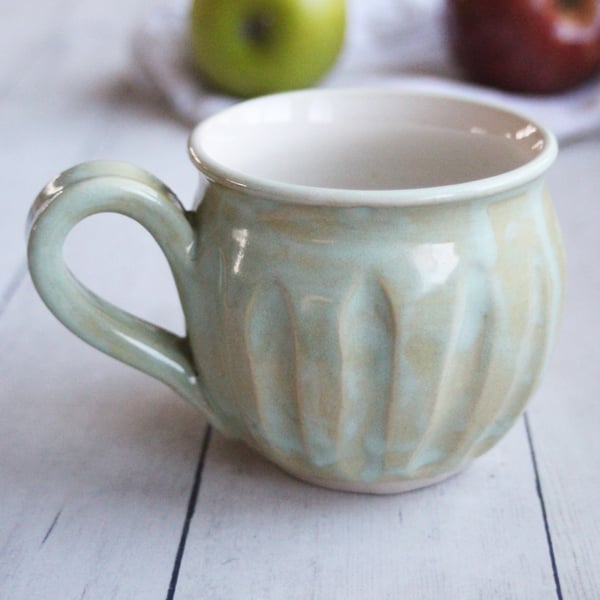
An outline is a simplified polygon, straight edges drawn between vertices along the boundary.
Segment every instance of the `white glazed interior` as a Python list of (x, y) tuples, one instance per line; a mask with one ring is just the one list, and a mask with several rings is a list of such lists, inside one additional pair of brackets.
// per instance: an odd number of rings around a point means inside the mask
[(264, 97), (241, 103), (207, 120), (195, 129), (190, 140), (190, 152), (196, 164), (207, 177), (229, 186), (263, 190), (274, 196), (304, 202), (397, 204), (406, 201), (430, 202), (495, 193), (520, 185), (541, 175), (555, 158), (557, 149), (554, 137), (529, 119), (497, 107), (454, 98), (392, 90), (308, 90)]

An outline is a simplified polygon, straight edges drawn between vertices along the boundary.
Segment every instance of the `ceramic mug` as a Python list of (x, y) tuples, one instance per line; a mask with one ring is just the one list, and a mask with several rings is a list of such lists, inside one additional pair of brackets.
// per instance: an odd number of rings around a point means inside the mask
[[(209, 118), (195, 129), (188, 144), (192, 160), (208, 181), (196, 208), (187, 212), (165, 185), (144, 171), (123, 163), (93, 162), (74, 167), (47, 184), (30, 214), (29, 265), (34, 284), (51, 311), (70, 329), (97, 348), (160, 379), (201, 410), (222, 434), (242, 440), (294, 476), (335, 489), (383, 493), (413, 489), (448, 477), (495, 444), (521, 414), (544, 367), (557, 328), (563, 287), (563, 254), (557, 221), (542, 179), (558, 152), (555, 138), (539, 124), (500, 108), (468, 100), (395, 90), (307, 90), (248, 100)], [(62, 245), (71, 228), (85, 217), (100, 212), (118, 212), (137, 220), (152, 234), (164, 252), (174, 275), (187, 326), (184, 338), (133, 317), (91, 293), (70, 274), (62, 259)]]

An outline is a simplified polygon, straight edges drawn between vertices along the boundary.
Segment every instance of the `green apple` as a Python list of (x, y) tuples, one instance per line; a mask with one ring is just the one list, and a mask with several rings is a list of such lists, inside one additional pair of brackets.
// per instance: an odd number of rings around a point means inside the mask
[(310, 86), (323, 77), (335, 62), (343, 45), (346, 21), (345, 0), (193, 0), (190, 18), (190, 28), (193, 59), (201, 75), (208, 83), (225, 92), (244, 97)]

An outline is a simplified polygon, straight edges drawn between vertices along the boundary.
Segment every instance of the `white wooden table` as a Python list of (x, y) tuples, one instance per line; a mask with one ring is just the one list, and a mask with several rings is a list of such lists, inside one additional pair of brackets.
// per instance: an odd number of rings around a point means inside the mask
[[(27, 210), (38, 190), (56, 173), (77, 162), (95, 158), (127, 159), (159, 175), (190, 205), (198, 177), (186, 156), (187, 132), (160, 105), (137, 91), (129, 50), (130, 31), (149, 8), (147, 0), (63, 0), (24, 2), (0, 1), (0, 240), (0, 600), (185, 599), (209, 600), (590, 599), (600, 599), (600, 267), (600, 140), (590, 140), (565, 148), (549, 179), (566, 240), (569, 266), (568, 289), (562, 329), (551, 365), (527, 412), (503, 441), (464, 473), (438, 486), (400, 496), (374, 497), (325, 491), (296, 481), (241, 446), (210, 432), (201, 416), (161, 384), (91, 349), (64, 329), (44, 307), (34, 291), (25, 267), (24, 226)], [(93, 289), (127, 310), (182, 333), (183, 321), (166, 260), (140, 227), (116, 216), (102, 216), (81, 224), (68, 241), (67, 256), (72, 269)]]

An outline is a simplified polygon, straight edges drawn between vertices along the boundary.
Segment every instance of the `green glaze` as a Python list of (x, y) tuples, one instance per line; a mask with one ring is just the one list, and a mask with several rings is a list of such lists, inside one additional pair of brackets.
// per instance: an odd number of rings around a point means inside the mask
[(195, 366), (186, 340), (122, 311), (92, 293), (74, 278), (64, 263), (62, 249), (67, 235), (76, 224), (88, 216), (103, 212), (116, 212), (135, 219), (147, 229), (163, 249), (173, 273), (179, 293), (189, 286), (195, 249), (195, 233), (180, 203), (166, 186), (145, 171), (124, 163), (105, 161), (96, 161), (76, 166), (50, 181), (39, 195), (31, 209), (28, 221), (29, 238), (28, 255), (30, 272), (35, 285), (47, 306), (69, 329), (100, 350), (165, 382), (186, 399), (212, 417), (212, 412), (203, 400), (198, 385)]
[(552, 208), (539, 181), (515, 197), (427, 207), (307, 207), (254, 198), (250, 203), (246, 194), (210, 185), (200, 209), (203, 222), (196, 265), (196, 280), (204, 279), (206, 292), (184, 308), (192, 323), (190, 341), (199, 366), (200, 385), (232, 437), (239, 437), (295, 474), (347, 481), (381, 482), (431, 479), (460, 468), (499, 440), (521, 413), (544, 367), (558, 319), (563, 283), (562, 249)]
[[(563, 251), (555, 216), (541, 177), (554, 156), (542, 156), (528, 172), (504, 173), (491, 183), (455, 185), (447, 196), (437, 187), (427, 201), (427, 190), (416, 190), (413, 203), (405, 189), (393, 201), (393, 191), (367, 191), (362, 206), (356, 189), (346, 195), (353, 200), (343, 205), (344, 190), (334, 189), (329, 203), (326, 190), (225, 176), (218, 168), (211, 169), (192, 140), (192, 155), (210, 179), (197, 208), (187, 214), (170, 191), (151, 175), (123, 163), (96, 162), (74, 167), (47, 185), (32, 208), (29, 255), (32, 278), (46, 304), (70, 329), (97, 348), (162, 380), (202, 411), (223, 434), (242, 440), (291, 473), (322, 485), (359, 491), (388, 492), (419, 487), (454, 473), (496, 443), (520, 415), (544, 369), (558, 324), (563, 285)], [(142, 223), (162, 247), (173, 272), (187, 324), (187, 336), (183, 339), (131, 316), (93, 295), (72, 277), (62, 261), (62, 244), (70, 229), (84, 217), (106, 211), (122, 213)], [(549, 154), (557, 152), (549, 136)]]

